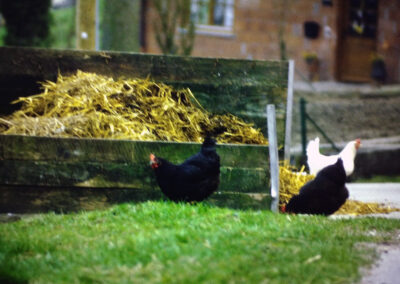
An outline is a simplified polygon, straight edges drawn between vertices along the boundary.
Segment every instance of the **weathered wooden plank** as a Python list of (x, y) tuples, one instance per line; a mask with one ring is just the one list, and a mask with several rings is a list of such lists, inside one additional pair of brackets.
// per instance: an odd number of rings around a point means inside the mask
[[(287, 87), (287, 61), (264, 61), (237, 59), (205, 58), (119, 52), (101, 52), (82, 50), (67, 50), (12, 47), (0, 47), (0, 57), (2, 61), (0, 68), (0, 77), (7, 76), (22, 76), (36, 78), (42, 78), (42, 80), (55, 80), (58, 73), (66, 74), (75, 73), (77, 69), (109, 76), (116, 78), (122, 77), (136, 77), (143, 78), (150, 76), (155, 80), (185, 86), (192, 84), (199, 86), (233, 86), (227, 90), (232, 93), (242, 91), (249, 87), (256, 87), (261, 88), (269, 86)], [(207, 87), (202, 87), (202, 90), (207, 90)]]
[(235, 209), (244, 209), (265, 210), (266, 208), (270, 208), (271, 198), (269, 194), (251, 194), (232, 192), (217, 192), (210, 196), (207, 202), (220, 207), (225, 207)]
[[(75, 162), (39, 161), (0, 160), (0, 184), (11, 185), (35, 186), (72, 187), (109, 188), (127, 188), (151, 190), (158, 190), (158, 186), (155, 180), (155, 176), (147, 162), (138, 164), (128, 163), (95, 163), (91, 162), (79, 163)], [(224, 191), (247, 192), (267, 192), (267, 185), (269, 181), (268, 169), (264, 168), (243, 168), (221, 167), (220, 183), (219, 190)]]
[(105, 187), (120, 187), (135, 188), (152, 189), (156, 187), (151, 169), (147, 162), (147, 167), (143, 165), (108, 163), (75, 163), (51, 161), (38, 161), (0, 160), (0, 184), (17, 185), (57, 186), (61, 187), (64, 186), (78, 186), (98, 188)]
[(39, 213), (52, 211), (56, 213), (86, 210), (102, 209), (114, 204), (129, 202), (141, 202), (151, 200), (159, 200), (163, 198), (161, 191), (118, 188), (99, 188), (61, 187), (25, 186), (12, 186), (0, 185), (0, 213)]
[[(203, 106), (208, 110), (215, 113), (229, 112), (241, 116), (249, 112), (261, 117), (264, 113), (265, 107), (268, 103), (284, 106), (286, 98), (285, 90), (287, 86), (288, 63), (284, 61), (264, 61), (237, 59), (204, 58), (115, 52), (101, 52), (82, 50), (59, 50), (17, 47), (0, 47), (0, 102), (0, 112), (5, 113), (11, 111), (9, 103), (13, 100), (21, 96), (31, 95), (39, 92), (37, 81), (50, 80), (55, 81), (58, 73), (65, 74), (75, 73), (77, 69), (81, 70), (114, 77), (132, 77), (145, 78), (149, 76), (156, 81), (163, 82), (178, 87), (190, 88)], [(265, 123), (260, 123), (250, 116), (246, 116), (247, 121), (256, 123), (257, 127), (265, 129)]]
[[(158, 188), (154, 178), (154, 174), (149, 166), (149, 154), (153, 153), (166, 158), (175, 163), (181, 163), (188, 157), (198, 152), (202, 144), (197, 143), (184, 143), (98, 139), (56, 138), (13, 135), (0, 135), (0, 184), (12, 185), (55, 186), (71, 186), (102, 188), (106, 187), (123, 188), (137, 188), (153, 190)], [(269, 180), (268, 169), (268, 147), (256, 145), (242, 145), (224, 144), (216, 147), (221, 159), (221, 182), (219, 190), (224, 191), (251, 192), (265, 192)]]
[[(164, 157), (175, 163), (179, 163), (199, 150), (201, 144), (193, 143), (149, 142), (121, 140), (58, 138), (0, 135), (0, 211), (5, 212), (17, 204), (25, 204), (33, 210), (65, 211), (100, 208), (114, 202), (125, 202), (162, 197), (148, 163), (149, 152)], [(0, 47), (0, 114), (12, 112), (9, 102), (21, 96), (31, 95), (39, 92), (37, 81), (55, 80), (58, 73), (70, 74), (80, 70), (115, 77), (146, 77), (178, 87), (189, 87), (205, 108), (214, 113), (230, 112), (254, 123), (265, 131), (265, 106), (271, 102), (278, 107), (277, 118), (279, 145), (283, 144), (285, 112), (285, 90), (287, 86), (288, 62), (185, 57), (129, 53), (84, 51), (80, 50), (53, 50), (45, 49)], [(217, 151), (221, 158), (221, 184), (219, 190), (209, 201), (221, 206), (236, 206), (240, 204), (268, 207), (272, 199), (268, 194), (248, 195), (239, 192), (265, 192), (269, 182), (269, 152), (267, 146), (247, 145), (217, 145)]]
[(236, 168), (227, 167), (221, 166), (220, 182), (219, 191), (227, 191), (249, 193), (268, 193), (266, 185), (268, 185), (270, 179), (269, 174), (269, 168)]
[[(78, 162), (122, 162), (130, 163), (134, 162), (148, 164), (150, 152), (167, 159), (174, 163), (181, 163), (188, 157), (200, 151), (201, 143), (178, 142), (142, 141), (107, 139), (71, 138), (38, 137), (18, 135), (0, 135), (0, 160), (25, 160), (40, 161), (44, 160)], [(239, 167), (243, 168), (262, 167), (268, 167), (268, 146), (256, 145), (232, 144), (225, 144), (221, 145), (217, 145), (217, 152), (220, 156), (221, 160), (221, 165), (229, 167)]]

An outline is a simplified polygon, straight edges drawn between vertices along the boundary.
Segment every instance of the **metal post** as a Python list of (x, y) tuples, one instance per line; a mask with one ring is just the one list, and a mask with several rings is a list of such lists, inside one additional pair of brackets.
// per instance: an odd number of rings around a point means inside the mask
[(267, 107), (267, 123), (269, 146), (270, 166), (271, 188), (271, 198), (272, 196), (271, 210), (278, 213), (279, 197), (279, 164), (278, 147), (277, 138), (276, 123), (276, 119), (275, 106), (270, 103)]
[(285, 131), (284, 160), (290, 162), (290, 155), (291, 139), (292, 123), (293, 101), (293, 89), (294, 73), (295, 67), (294, 60), (289, 60), (288, 81), (287, 93), (286, 112)]
[(307, 138), (306, 117), (306, 100), (303, 98), (301, 98), (300, 101), (300, 114), (301, 132), (302, 151), (303, 158), (304, 157), (306, 156), (306, 148)]

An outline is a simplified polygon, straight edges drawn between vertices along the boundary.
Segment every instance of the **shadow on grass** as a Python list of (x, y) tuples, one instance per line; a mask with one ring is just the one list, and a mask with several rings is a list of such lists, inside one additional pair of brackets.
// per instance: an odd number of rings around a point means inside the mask
[[(0, 189), (0, 213), (30, 214), (51, 212), (58, 213), (64, 213), (104, 209), (116, 204), (127, 203), (140, 203), (148, 201), (154, 201), (167, 200), (160, 190), (153, 190), (114, 188), (91, 188), (77, 187), (73, 188), (35, 187), (7, 186)], [(268, 194), (254, 194), (234, 192), (216, 192), (203, 202), (213, 206), (233, 209), (248, 210), (246, 209), (259, 210), (270, 209), (271, 199)]]
[(253, 194), (233, 192), (216, 192), (207, 200), (205, 202), (212, 205), (217, 207), (221, 207), (233, 209), (246, 210), (269, 210), (271, 205), (271, 199), (270, 195), (266, 194), (256, 193), (258, 194)]
[(26, 284), (30, 282), (27, 280), (22, 280), (19, 278), (15, 277), (11, 275), (7, 275), (7, 273), (3, 274), (2, 272), (2, 275), (0, 277), (0, 283), (5, 284)]

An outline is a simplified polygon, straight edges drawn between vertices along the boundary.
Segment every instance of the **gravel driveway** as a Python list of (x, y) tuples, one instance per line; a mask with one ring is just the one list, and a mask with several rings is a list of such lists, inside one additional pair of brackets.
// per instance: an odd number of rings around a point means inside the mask
[[(378, 244), (377, 247), (379, 258), (372, 268), (363, 270), (363, 276), (359, 284), (396, 284), (400, 283), (400, 244)], [(383, 204), (400, 208), (400, 183), (348, 183), (347, 187), (350, 193), (350, 199), (352, 199), (367, 202), (378, 202)], [(395, 218), (400, 219), (400, 212), (393, 212), (389, 214), (375, 214), (376, 217)], [(400, 233), (395, 237), (400, 243)]]

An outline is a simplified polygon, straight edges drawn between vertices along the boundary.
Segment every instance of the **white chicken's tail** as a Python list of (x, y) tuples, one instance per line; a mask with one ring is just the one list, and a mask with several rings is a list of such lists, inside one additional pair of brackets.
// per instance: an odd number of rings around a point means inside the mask
[(306, 151), (307, 157), (315, 156), (315, 155), (320, 153), (319, 150), (319, 144), (320, 140), (319, 137), (317, 137), (313, 140), (309, 141), (309, 142), (307, 146)]
[(307, 161), (307, 162), (309, 169), (310, 174), (315, 175), (316, 175), (319, 170), (320, 157), (321, 157), (319, 150), (319, 141), (320, 143), (319, 137), (317, 137), (313, 140), (309, 141), (309, 142), (306, 149)]

